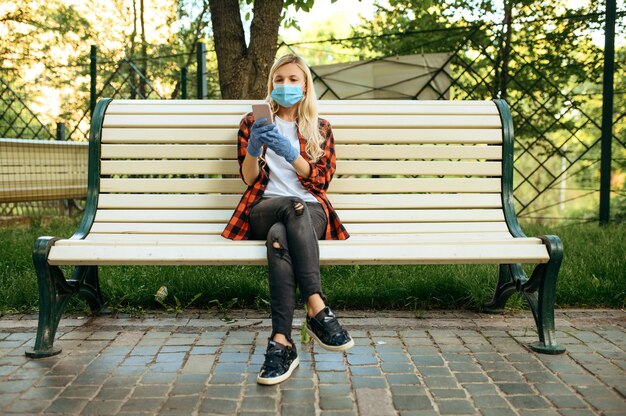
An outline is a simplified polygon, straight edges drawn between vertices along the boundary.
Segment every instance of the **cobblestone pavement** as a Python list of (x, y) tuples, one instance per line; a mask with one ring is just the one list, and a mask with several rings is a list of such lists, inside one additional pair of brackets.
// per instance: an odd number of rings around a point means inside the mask
[[(271, 323), (260, 311), (232, 311), (236, 321), (227, 324), (214, 313), (190, 311), (181, 316), (146, 314), (141, 318), (102, 316), (94, 318), (64, 317), (56, 343), (64, 348), (58, 356), (36, 360), (25, 358), (24, 351), (34, 343), (36, 316), (11, 316), (0, 319), (0, 414), (51, 414), (120, 415), (143, 414), (182, 415), (192, 414), (311, 415), (421, 415), (442, 414), (497, 415), (626, 415), (626, 310), (566, 310), (557, 312), (558, 341), (567, 347), (567, 354), (554, 356), (531, 353), (525, 345), (535, 340), (534, 325), (529, 311), (496, 315), (451, 311), (415, 313), (390, 311), (337, 311), (341, 322), (349, 329), (357, 345), (346, 353), (331, 353), (311, 344), (298, 344), (301, 364), (288, 381), (274, 386), (258, 386), (254, 380), (262, 362)], [(294, 322), (294, 337), (304, 318), (302, 310)]]

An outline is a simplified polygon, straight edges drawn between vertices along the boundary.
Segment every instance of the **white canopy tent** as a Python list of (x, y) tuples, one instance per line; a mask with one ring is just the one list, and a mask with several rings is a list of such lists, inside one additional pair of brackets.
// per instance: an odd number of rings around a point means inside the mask
[(399, 56), (372, 60), (316, 66), (311, 67), (315, 83), (316, 91), (319, 99), (415, 99), (426, 100), (449, 99), (450, 93), (451, 79), (449, 75), (449, 61), (450, 55), (446, 53), (434, 53)]

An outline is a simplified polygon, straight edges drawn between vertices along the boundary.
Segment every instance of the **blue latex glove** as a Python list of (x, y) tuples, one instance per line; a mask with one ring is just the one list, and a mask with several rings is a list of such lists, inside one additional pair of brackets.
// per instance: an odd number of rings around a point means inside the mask
[(299, 149), (293, 147), (288, 138), (282, 135), (276, 127), (263, 134), (259, 139), (278, 155), (285, 158), (289, 163), (293, 163), (298, 157), (300, 153)]
[(254, 122), (251, 128), (247, 147), (247, 151), (251, 156), (258, 157), (261, 155), (263, 142), (261, 141), (261, 137), (269, 131), (275, 128), (275, 124), (264, 124), (267, 122), (267, 118), (262, 118)]

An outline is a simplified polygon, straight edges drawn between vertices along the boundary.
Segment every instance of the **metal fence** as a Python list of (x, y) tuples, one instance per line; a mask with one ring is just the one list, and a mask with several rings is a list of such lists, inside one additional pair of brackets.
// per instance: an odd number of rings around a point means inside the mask
[[(504, 70), (497, 25), (478, 25), (437, 31), (402, 33), (403, 38), (412, 40), (415, 51), (446, 52), (450, 58), (428, 74), (432, 79), (443, 74), (450, 80), (448, 89), (438, 92), (440, 98), (463, 99), (488, 99), (505, 97), (511, 106), (516, 134), (515, 165), (515, 199), (519, 217), (535, 221), (595, 221), (598, 215), (602, 88), (598, 78), (592, 79), (581, 76), (574, 80), (552, 79), (545, 64), (533, 58), (532, 45), (511, 43)], [(97, 51), (92, 48), (90, 60), (74, 70), (82, 77), (75, 100), (75, 111), (66, 111), (67, 138), (73, 141), (85, 141), (88, 135), (90, 112), (97, 98), (102, 97), (147, 99), (158, 98), (219, 98), (214, 52), (200, 45), (196, 53), (196, 61), (188, 68), (179, 64), (185, 55), (171, 55), (151, 58), (147, 61), (125, 59), (114, 61), (98, 57)], [(29, 107), (27, 96), (10, 88), (7, 78), (20, 81), (15, 75), (0, 71), (1, 100), (5, 104), (0, 119), (0, 136), (48, 140), (56, 137)], [(626, 99), (623, 88), (626, 77), (626, 57), (623, 50), (616, 58), (613, 127), (614, 156), (612, 166), (617, 175), (612, 187), (614, 204), (613, 219), (622, 220), (625, 216), (626, 196), (623, 177), (626, 167)], [(350, 40), (328, 40), (279, 46), (279, 55), (290, 50), (305, 56), (313, 49), (349, 44)], [(16, 205), (0, 204), (0, 215), (25, 214), (26, 210), (16, 210)], [(601, 67), (603, 58), (601, 54), (589, 56), (585, 65), (595, 68)], [(349, 57), (341, 54), (335, 61), (350, 61)], [(446, 45), (446, 50), (439, 50), (437, 44)], [(412, 99), (421, 99), (418, 92)], [(625, 34), (618, 31), (617, 37)]]

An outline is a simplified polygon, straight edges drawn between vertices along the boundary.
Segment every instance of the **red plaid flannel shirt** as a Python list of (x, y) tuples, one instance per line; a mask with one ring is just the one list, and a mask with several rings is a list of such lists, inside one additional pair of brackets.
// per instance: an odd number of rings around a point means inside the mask
[[(302, 184), (321, 204), (328, 218), (325, 239), (344, 240), (348, 238), (349, 234), (342, 224), (338, 216), (327, 197), (326, 193), (336, 168), (336, 162), (333, 133), (329, 122), (320, 118), (319, 123), (320, 133), (326, 141), (323, 146), (324, 154), (316, 163), (309, 162), (311, 167), (311, 173), (308, 179), (298, 176)], [(270, 171), (263, 159), (264, 153), (260, 160), (260, 173), (255, 183), (249, 186), (243, 195), (227, 225), (221, 235), (226, 238), (234, 240), (242, 240), (249, 239), (249, 226), (248, 217), (250, 210), (263, 195), (269, 181)], [(243, 180), (242, 165), (245, 158), (250, 129), (254, 121), (253, 113), (248, 113), (241, 121), (238, 136), (238, 161), (240, 165), (240, 175)], [(305, 147), (306, 141), (298, 131), (300, 146), (300, 154), (308, 160)]]

